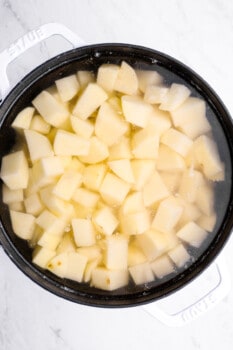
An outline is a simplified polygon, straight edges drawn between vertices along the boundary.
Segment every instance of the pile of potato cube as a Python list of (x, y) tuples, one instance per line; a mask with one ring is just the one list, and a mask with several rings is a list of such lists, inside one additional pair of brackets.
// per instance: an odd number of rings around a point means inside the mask
[(20, 136), (21, 143), (17, 145), (17, 150), (3, 157), (1, 168), (1, 178), (3, 182), (3, 200), (9, 207), (12, 226), (16, 235), (28, 241), (33, 250), (33, 263), (61, 277), (88, 283), (92, 286), (106, 290), (112, 290), (126, 286), (130, 280), (137, 284), (142, 284), (163, 278), (186, 264), (191, 259), (187, 249), (188, 245), (198, 248), (214, 228), (216, 220), (214, 205), (214, 181), (224, 181), (224, 167), (220, 159), (217, 147), (212, 137), (210, 124), (206, 117), (206, 106), (202, 99), (194, 97), (186, 86), (174, 83), (168, 86), (163, 83), (163, 77), (154, 70), (137, 71), (124, 61), (120, 65), (102, 64), (96, 74), (88, 71), (79, 71), (75, 74), (57, 80), (53, 86), (39, 93), (32, 103), (17, 115), (12, 126)]

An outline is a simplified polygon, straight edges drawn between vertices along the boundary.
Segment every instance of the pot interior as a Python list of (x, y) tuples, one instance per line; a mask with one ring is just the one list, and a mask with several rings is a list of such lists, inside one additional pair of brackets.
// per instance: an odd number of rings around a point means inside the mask
[(233, 129), (231, 121), (228, 113), (217, 96), (203, 80), (192, 71), (172, 58), (153, 50), (135, 46), (118, 44), (103, 44), (84, 47), (67, 52), (48, 61), (33, 71), (20, 82), (11, 92), (2, 104), (0, 112), (0, 142), (1, 146), (0, 153), (1, 158), (15, 147), (16, 136), (10, 125), (19, 111), (30, 104), (33, 98), (42, 90), (53, 84), (56, 79), (66, 76), (80, 70), (89, 70), (95, 72), (102, 63), (112, 63), (119, 64), (124, 60), (137, 69), (155, 70), (163, 76), (166, 84), (177, 83), (185, 84), (192, 92), (192, 96), (204, 99), (207, 105), (207, 117), (212, 127), (214, 138), (218, 145), (220, 156), (225, 165), (225, 181), (215, 183), (215, 208), (217, 215), (217, 221), (214, 232), (210, 233), (200, 248), (196, 249), (189, 247), (186, 248), (193, 258), (187, 265), (162, 279), (158, 279), (145, 285), (136, 286), (131, 283), (126, 287), (112, 292), (107, 292), (90, 287), (86, 284), (80, 284), (66, 279), (62, 279), (31, 264), (32, 252), (27, 243), (16, 237), (12, 230), (7, 206), (1, 202), (0, 210), (1, 228), (0, 239), (5, 250), (19, 268), (38, 284), (57, 295), (79, 303), (91, 305), (112, 307), (133, 305), (148, 302), (162, 297), (180, 288), (200, 273), (214, 258), (222, 247), (230, 233), (232, 225), (232, 144)]

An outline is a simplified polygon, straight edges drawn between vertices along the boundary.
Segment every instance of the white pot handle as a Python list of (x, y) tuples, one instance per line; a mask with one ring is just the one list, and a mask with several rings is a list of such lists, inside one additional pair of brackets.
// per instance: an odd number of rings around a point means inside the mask
[(23, 36), (18, 39), (2, 52), (0, 54), (0, 100), (3, 100), (6, 96), (10, 89), (10, 85), (9, 80), (7, 74), (7, 66), (18, 57), (30, 48), (52, 36), (57, 35), (61, 36), (73, 45), (73, 47), (76, 47), (84, 45), (84, 41), (68, 28), (62, 24), (58, 23), (48, 23), (37, 28), (27, 33)]
[[(142, 308), (151, 315), (168, 326), (175, 327), (183, 326), (199, 317), (212, 308), (224, 298), (229, 292), (231, 284), (231, 279), (228, 272), (224, 258), (221, 254), (204, 272), (186, 287), (159, 301), (143, 306)], [(177, 305), (177, 297), (179, 297), (179, 293), (183, 293), (180, 297), (184, 299), (183, 307), (173, 313), (165, 312), (164, 306), (169, 298), (169, 304)], [(203, 294), (202, 287), (202, 282), (198, 279), (202, 277), (202, 281), (214, 280), (216, 284), (211, 286), (211, 289)], [(191, 302), (189, 301), (191, 293), (196, 299)], [(185, 291), (188, 287), (190, 290)], [(189, 292), (193, 289), (193, 293)]]

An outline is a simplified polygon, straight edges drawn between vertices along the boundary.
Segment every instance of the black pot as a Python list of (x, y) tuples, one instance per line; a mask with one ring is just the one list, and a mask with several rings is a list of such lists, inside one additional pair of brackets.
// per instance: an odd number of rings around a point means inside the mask
[(215, 189), (216, 201), (217, 223), (213, 233), (210, 233), (200, 249), (196, 250), (186, 247), (193, 258), (188, 265), (163, 279), (141, 286), (136, 286), (129, 284), (129, 286), (113, 292), (107, 292), (90, 287), (86, 284), (80, 284), (70, 280), (62, 279), (32, 264), (32, 252), (27, 243), (19, 238), (13, 233), (7, 206), (1, 200), (0, 211), (0, 241), (5, 251), (12, 260), (25, 274), (42, 287), (59, 296), (77, 303), (96, 306), (111, 307), (120, 307), (137, 305), (156, 300), (178, 290), (199, 275), (214, 259), (224, 246), (231, 232), (233, 221), (232, 161), (233, 157), (233, 124), (230, 116), (220, 99), (204, 80), (186, 66), (174, 59), (157, 51), (142, 47), (124, 44), (100, 44), (81, 47), (64, 53), (44, 63), (29, 74), (11, 91), (3, 102), (0, 109), (0, 132), (1, 158), (10, 151), (15, 141), (15, 134), (12, 128), (11, 124), (18, 112), (28, 105), (39, 92), (48, 87), (57, 79), (80, 70), (87, 70), (96, 71), (102, 63), (113, 63), (120, 64), (123, 59), (137, 69), (155, 69), (165, 77), (165, 83), (170, 84), (174, 82), (185, 84), (191, 89), (192, 95), (203, 98), (207, 105), (207, 118), (212, 126), (214, 137), (217, 143), (222, 160), (225, 164), (226, 176), (225, 181), (216, 183)]

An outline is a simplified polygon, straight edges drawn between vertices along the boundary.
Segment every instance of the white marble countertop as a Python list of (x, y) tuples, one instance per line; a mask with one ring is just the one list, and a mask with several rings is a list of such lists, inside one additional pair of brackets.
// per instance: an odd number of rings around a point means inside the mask
[[(78, 0), (29, 0), (25, 1), (15, 0), (0, 0), (0, 52), (16, 39), (31, 29), (47, 22), (61, 22), (74, 31), (88, 43), (115, 42), (123, 42), (137, 44), (160, 50), (184, 62), (202, 76), (212, 86), (222, 99), (233, 116), (232, 82), (233, 72), (233, 2), (229, 0), (165, 0), (161, 1), (151, 0), (126, 0), (122, 1)], [(232, 349), (233, 337), (233, 290), (217, 305), (199, 318), (181, 328), (171, 328), (163, 324), (139, 307), (127, 309), (99, 309), (77, 305), (54, 296), (36, 285), (20, 272), (0, 248), (0, 350), (21, 350), (62, 350), (123, 349), (134, 348), (135, 350), (152, 348), (163, 349), (178, 348), (191, 350), (198, 349), (225, 350)], [(9, 75), (14, 83), (26, 72), (33, 67), (32, 62), (46, 60), (51, 54), (50, 45), (42, 44), (38, 48), (29, 52), (9, 68)], [(232, 252), (233, 240), (231, 239), (226, 246), (224, 254), (227, 262), (230, 275), (233, 276)]]

